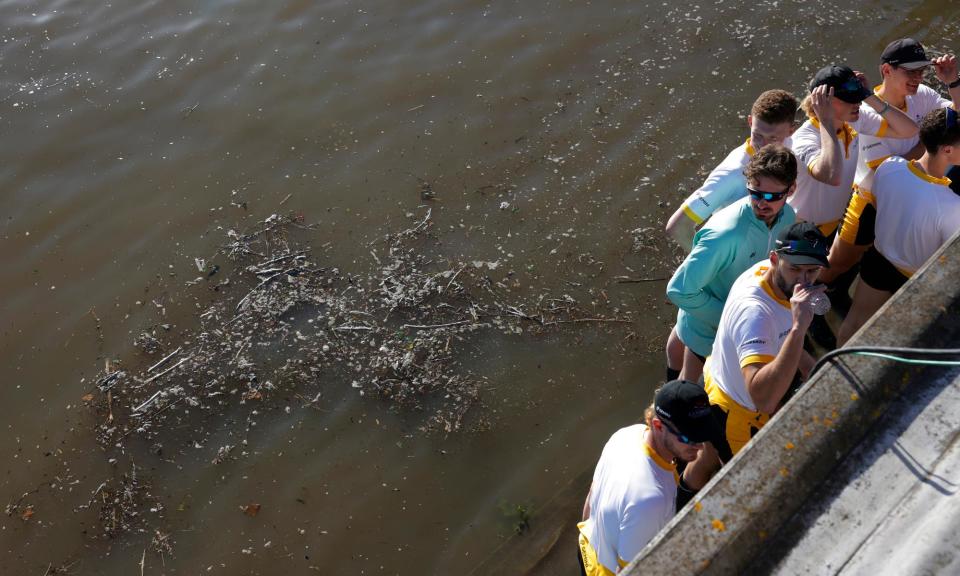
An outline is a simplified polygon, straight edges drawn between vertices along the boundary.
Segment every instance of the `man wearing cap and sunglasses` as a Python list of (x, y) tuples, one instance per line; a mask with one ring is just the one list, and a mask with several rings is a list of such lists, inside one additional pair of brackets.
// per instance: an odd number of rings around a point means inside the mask
[[(874, 93), (889, 104), (902, 110), (918, 124), (930, 112), (939, 108), (951, 106), (955, 109), (960, 101), (960, 83), (956, 57), (948, 54), (929, 60), (921, 44), (909, 37), (892, 41), (882, 53), (880, 70), (883, 80), (882, 84), (874, 88)], [(876, 211), (872, 188), (872, 172), (886, 159), (892, 156), (899, 156), (908, 160), (919, 159), (925, 150), (917, 135), (909, 138), (863, 135), (860, 139), (860, 151), (854, 189), (829, 256), (831, 268), (822, 275), (822, 282), (829, 284), (860, 261), (864, 254), (873, 245)], [(932, 64), (937, 77), (949, 90), (952, 101), (944, 98), (936, 91), (922, 83), (924, 71)], [(868, 114), (874, 112), (863, 104), (860, 114)]]
[(710, 400), (719, 410), (723, 437), (705, 448), (694, 462), (684, 470), (684, 485), (692, 490), (699, 490), (720, 466), (743, 448), (779, 407), (798, 376), (805, 377), (813, 365), (813, 359), (803, 348), (804, 337), (814, 315), (814, 300), (823, 297), (824, 286), (814, 284), (821, 270), (827, 266), (828, 241), (813, 223), (797, 222), (782, 232), (777, 241), (777, 248), (769, 253), (769, 259), (756, 264), (741, 275), (734, 284), (725, 304), (711, 354), (704, 368), (704, 384)]
[(954, 108), (937, 108), (922, 119), (920, 129), (920, 141), (926, 150), (919, 160), (909, 160), (896, 156), (886, 159), (877, 169), (873, 177), (872, 192), (876, 206), (875, 244), (865, 253), (861, 266), (861, 282), (857, 285), (850, 312), (843, 322), (838, 339), (841, 343), (850, 338), (960, 227), (960, 198), (950, 188), (951, 180), (945, 175), (951, 165), (960, 164), (960, 119)]
[(637, 424), (618, 430), (605, 445), (594, 474), (592, 484), (584, 505), (583, 521), (578, 524), (581, 573), (587, 576), (612, 576), (637, 556), (646, 545), (674, 515), (678, 476), (676, 466), (677, 461), (689, 462), (695, 458), (704, 445), (717, 437), (719, 430), (706, 393), (700, 385), (687, 381), (676, 380), (665, 383), (656, 393), (653, 404), (645, 410), (645, 424)]
[(705, 357), (710, 354), (725, 301), (732, 285), (742, 272), (757, 262), (764, 259), (773, 248), (777, 236), (795, 222), (794, 210), (785, 202), (795, 188), (797, 173), (797, 162), (793, 153), (781, 144), (769, 144), (753, 154), (743, 171), (746, 181), (744, 188), (748, 196), (717, 212), (696, 234), (693, 249), (673, 275), (667, 286), (666, 295), (679, 308), (675, 332), (686, 348), (680, 378), (693, 381), (700, 378)]
[[(815, 223), (826, 236), (836, 230), (850, 198), (859, 155), (859, 133), (904, 138), (917, 134), (918, 127), (906, 114), (882, 100), (869, 89), (866, 77), (846, 66), (830, 65), (819, 70), (809, 84), (810, 92), (801, 105), (809, 118), (792, 136), (792, 148), (800, 163), (807, 168), (799, 171), (797, 190), (790, 200), (799, 220)], [(876, 114), (861, 114), (861, 103), (867, 104)]]

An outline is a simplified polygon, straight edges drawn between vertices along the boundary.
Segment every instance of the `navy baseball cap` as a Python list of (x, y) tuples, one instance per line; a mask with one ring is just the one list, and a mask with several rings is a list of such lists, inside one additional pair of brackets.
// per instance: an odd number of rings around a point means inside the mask
[(851, 68), (847, 66), (835, 65), (829, 65), (819, 70), (814, 76), (809, 85), (811, 93), (817, 86), (826, 85), (833, 88), (835, 97), (849, 103), (859, 103), (873, 93), (862, 85)]
[(674, 380), (666, 383), (655, 393), (654, 406), (657, 417), (670, 423), (692, 443), (711, 442), (719, 437), (720, 428), (712, 410), (707, 393), (702, 386), (689, 381), (681, 380)]
[(881, 56), (882, 62), (886, 63), (909, 70), (913, 70), (926, 67), (933, 64), (928, 58), (922, 45), (912, 38), (902, 38), (892, 42), (886, 47)]

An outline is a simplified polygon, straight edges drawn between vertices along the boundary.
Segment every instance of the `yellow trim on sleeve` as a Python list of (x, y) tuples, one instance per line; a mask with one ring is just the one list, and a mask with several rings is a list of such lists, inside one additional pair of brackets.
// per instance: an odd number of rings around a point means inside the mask
[(889, 127), (887, 120), (884, 117), (881, 122), (880, 126), (876, 134), (877, 137), (884, 137)]
[(623, 559), (618, 556), (617, 559), (618, 565), (620, 569), (622, 569), (627, 566), (630, 562)]
[(768, 364), (774, 360), (776, 356), (761, 354), (754, 354), (747, 357), (740, 361), (740, 367), (743, 368), (749, 365), (758, 363), (763, 364)]
[(928, 174), (920, 167), (917, 160), (912, 160), (908, 162), (908, 167), (913, 174), (919, 178), (928, 182), (945, 186), (948, 186), (952, 183), (951, 179), (946, 177), (940, 178), (935, 177)]
[(751, 137), (748, 137), (745, 144), (746, 144), (746, 148), (745, 149), (748, 156), (753, 157), (755, 154), (755, 150), (753, 146), (751, 141)]
[(892, 156), (888, 155), (877, 159), (866, 162), (866, 165), (872, 170), (876, 170), (879, 165), (883, 163), (887, 159)]
[(704, 219), (698, 216), (688, 205), (684, 204), (682, 208), (684, 214), (690, 219), (697, 225), (701, 225), (704, 221)]

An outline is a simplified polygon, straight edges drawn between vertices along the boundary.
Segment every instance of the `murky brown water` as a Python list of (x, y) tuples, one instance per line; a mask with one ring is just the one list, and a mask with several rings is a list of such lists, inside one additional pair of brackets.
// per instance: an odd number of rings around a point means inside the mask
[[(775, 86), (801, 93), (811, 71), (839, 56), (874, 75), (876, 56), (890, 39), (910, 34), (940, 49), (958, 45), (957, 15), (950, 2), (440, 2), (178, 2), (105, 3), (56, 1), (0, 3), (3, 30), (0, 48), (0, 216), (4, 265), (0, 271), (0, 405), (4, 407), (0, 491), (10, 504), (27, 492), (34, 516), (0, 516), (0, 574), (37, 574), (67, 564), (71, 574), (136, 574), (151, 534), (132, 534), (111, 542), (99, 538), (95, 512), (78, 510), (111, 467), (90, 433), (97, 420), (80, 402), (107, 358), (136, 363), (133, 338), (159, 321), (184, 331), (196, 327), (194, 257), (212, 258), (228, 229), (249, 226), (274, 212), (293, 211), (323, 225), (316, 238), (330, 265), (360, 272), (370, 265), (368, 241), (407, 224), (427, 185), (447, 258), (504, 262), (498, 273), (516, 272), (523, 289), (573, 293), (582, 303), (605, 297), (637, 318), (628, 328), (578, 328), (544, 339), (486, 334), (466, 367), (489, 380), (480, 414), (494, 424), (489, 431), (427, 436), (418, 433), (419, 415), (394, 411), (349, 389), (329, 391), (318, 411), (299, 406), (260, 415), (244, 456), (221, 466), (209, 464), (218, 447), (244, 427), (228, 421), (220, 429), (222, 442), (196, 447), (185, 429), (161, 459), (136, 442), (130, 450), (166, 507), (156, 522), (172, 533), (174, 557), (146, 554), (144, 573), (297, 574), (465, 573), (493, 555), (512, 533), (516, 505), (529, 506), (534, 536), (553, 496), (593, 465), (608, 434), (638, 416), (663, 372), (659, 349), (674, 312), (662, 303), (662, 284), (616, 284), (615, 276), (664, 276), (671, 272), (664, 243), (635, 251), (631, 230), (660, 226), (700, 176), (744, 137), (742, 117), (758, 92)], [(238, 511), (252, 501), (263, 506), (255, 518)]]

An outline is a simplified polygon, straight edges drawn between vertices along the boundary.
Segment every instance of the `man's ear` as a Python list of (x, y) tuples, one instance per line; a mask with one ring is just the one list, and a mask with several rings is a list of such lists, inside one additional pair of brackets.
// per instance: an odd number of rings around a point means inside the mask
[(775, 266), (778, 264), (779, 258), (779, 254), (775, 251), (771, 251), (769, 255), (769, 259), (770, 259), (772, 265)]
[(796, 190), (797, 186), (797, 182), (795, 180), (792, 185), (790, 187), (787, 193), (787, 197), (789, 197), (793, 195)]
[(748, 128), (752, 129), (752, 122), (753, 124), (752, 118), (752, 114), (748, 114), (747, 119)]

